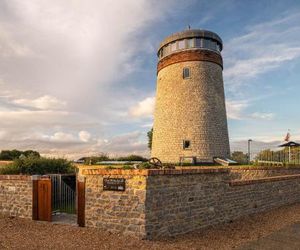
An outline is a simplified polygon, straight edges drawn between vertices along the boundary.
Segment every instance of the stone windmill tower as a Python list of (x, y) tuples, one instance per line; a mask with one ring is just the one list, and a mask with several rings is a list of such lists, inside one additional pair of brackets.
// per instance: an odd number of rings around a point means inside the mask
[(156, 103), (154, 117), (152, 149), (151, 155), (158, 158), (163, 162), (177, 163), (181, 161), (192, 161), (195, 163), (201, 163), (213, 162), (214, 157), (228, 158), (230, 153), (226, 112), (222, 71), (223, 65), (221, 53), (223, 46), (221, 38), (216, 34), (212, 32), (204, 30), (187, 30), (182, 32), (176, 33), (164, 39), (158, 50)]

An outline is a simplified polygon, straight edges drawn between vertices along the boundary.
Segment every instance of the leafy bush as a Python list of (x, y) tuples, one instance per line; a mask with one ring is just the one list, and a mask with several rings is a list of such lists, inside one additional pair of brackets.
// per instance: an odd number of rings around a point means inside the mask
[(0, 174), (11, 175), (20, 174), (20, 170), (17, 167), (17, 166), (12, 163), (8, 164), (0, 168)]
[(246, 154), (241, 151), (235, 151), (231, 153), (231, 159), (235, 161), (240, 164), (248, 164), (248, 154)]
[(123, 168), (125, 170), (129, 170), (134, 169), (134, 166), (132, 165), (124, 165)]
[(104, 168), (106, 169), (117, 169), (117, 168), (111, 165), (109, 165)]
[(140, 164), (139, 164), (137, 168), (140, 169), (149, 169), (153, 168), (153, 164), (152, 166), (149, 162), (144, 162)]
[[(133, 164), (132, 161), (139, 161), (144, 162), (148, 161), (148, 159), (138, 155), (133, 155), (118, 157), (113, 157), (111, 158), (105, 154), (101, 154), (100, 156), (96, 156), (86, 157), (81, 158), (78, 160), (84, 160), (84, 164), (89, 165), (94, 165), (98, 164), (105, 165), (105, 163), (101, 163), (104, 161), (120, 161), (127, 162), (124, 164), (129, 165)], [(106, 164), (111, 164), (112, 163), (108, 163)]]
[(119, 157), (114, 160), (121, 161), (140, 161), (144, 162), (148, 161), (148, 159), (138, 155), (128, 155), (130, 156)]
[(33, 175), (37, 174), (42, 175), (46, 174), (69, 173), (74, 173), (75, 171), (74, 167), (73, 166), (70, 162), (65, 159), (46, 158), (40, 157), (28, 156), (30, 157), (23, 157), (19, 159), (14, 160), (14, 162), (5, 166), (4, 167), (0, 169), (0, 174), (22, 174)]
[(84, 163), (87, 165), (91, 164), (92, 165), (96, 164), (98, 162), (104, 161), (108, 161), (111, 159), (105, 154), (101, 154), (100, 156), (96, 156), (86, 157), (82, 158), (84, 159)]

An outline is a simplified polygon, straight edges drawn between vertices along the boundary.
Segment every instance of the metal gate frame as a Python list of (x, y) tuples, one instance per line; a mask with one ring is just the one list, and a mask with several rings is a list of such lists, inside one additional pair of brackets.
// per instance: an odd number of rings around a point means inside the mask
[(50, 175), (52, 186), (52, 213), (55, 214), (59, 212), (64, 213), (68, 213), (75, 214), (76, 212), (76, 186), (74, 191), (69, 185), (68, 185), (63, 181), (63, 177), (70, 176), (74, 176), (75, 178), (75, 186), (76, 184), (76, 175), (72, 174), (52, 174)]

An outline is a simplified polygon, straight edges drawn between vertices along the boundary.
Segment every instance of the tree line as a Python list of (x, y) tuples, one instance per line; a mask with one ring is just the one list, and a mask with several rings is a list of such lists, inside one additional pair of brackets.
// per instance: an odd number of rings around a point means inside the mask
[(21, 157), (22, 159), (22, 156), (27, 157), (35, 157), (39, 158), (40, 156), (39, 152), (32, 150), (21, 151), (19, 150), (13, 149), (15, 150), (2, 150), (0, 153), (0, 160), (12, 161), (13, 160), (17, 159)]

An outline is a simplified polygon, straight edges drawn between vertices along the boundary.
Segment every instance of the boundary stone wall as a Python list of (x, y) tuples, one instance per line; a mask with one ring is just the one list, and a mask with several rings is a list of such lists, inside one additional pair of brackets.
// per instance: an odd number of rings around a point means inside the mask
[(263, 178), (268, 177), (285, 175), (300, 174), (300, 167), (264, 167), (258, 166), (256, 167), (231, 167), (230, 173), (232, 177), (232, 179), (247, 180), (252, 179)]
[(0, 175), (0, 214), (3, 216), (15, 216), (23, 218), (32, 218), (32, 181), (30, 176), (14, 175)]
[[(242, 216), (251, 214), (293, 203), (300, 202), (300, 174), (277, 176), (248, 180), (233, 180), (229, 168), (210, 168), (206, 169), (147, 170), (121, 170), (87, 169), (82, 171), (86, 178), (86, 225), (96, 227), (115, 232), (119, 232), (149, 239), (182, 234), (220, 223), (230, 221)], [(126, 178), (126, 192), (103, 191), (103, 177)]]
[(132, 234), (141, 237), (145, 236), (145, 210), (146, 188), (146, 178), (141, 175), (135, 175), (131, 174), (125, 175), (119, 174), (115, 172), (114, 178), (126, 178), (126, 190), (123, 192), (113, 191), (103, 191), (103, 178), (112, 177), (111, 174), (97, 175), (89, 175), (86, 179), (86, 191), (85, 196), (86, 200), (85, 207), (85, 222), (86, 226), (95, 227), (108, 230), (112, 232), (122, 232), (125, 234)]

